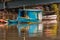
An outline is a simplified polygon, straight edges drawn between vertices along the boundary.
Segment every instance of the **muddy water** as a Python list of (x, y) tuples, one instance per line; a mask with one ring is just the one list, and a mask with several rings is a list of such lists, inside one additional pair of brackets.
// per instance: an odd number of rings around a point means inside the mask
[[(50, 37), (46, 37), (46, 35), (44, 35), (44, 32), (39, 32), (39, 30), (37, 30), (36, 28), (34, 28), (36, 26), (37, 27), (36, 25), (38, 24), (32, 24), (33, 26), (31, 26), (27, 24), (6, 24), (6, 25), (5, 24), (0, 24), (0, 40), (40, 40), (41, 39), (41, 40), (60, 40), (60, 34), (59, 34), (59, 31), (58, 34), (55, 35), (55, 37), (54, 36), (52, 37), (50, 36)], [(29, 28), (32, 27), (32, 28)], [(40, 31), (42, 31), (40, 30)]]

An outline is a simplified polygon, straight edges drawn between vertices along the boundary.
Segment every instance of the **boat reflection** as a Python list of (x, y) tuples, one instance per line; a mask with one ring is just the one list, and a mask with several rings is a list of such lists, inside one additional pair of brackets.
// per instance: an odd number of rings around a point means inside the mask
[(0, 28), (7, 28), (7, 25), (9, 24), (5, 23), (0, 23)]
[[(9, 29), (13, 31), (12, 28), (18, 32), (18, 35), (21, 36), (21, 32), (23, 28), (24, 30), (22, 31), (27, 31), (25, 32), (29, 34), (26, 34), (30, 36), (28, 37), (34, 37), (43, 35), (44, 31), (43, 33), (43, 27), (40, 31), (39, 27), (42, 27), (40, 24), (38, 28), (38, 24), (24, 24), (26, 23), (22, 24), (12, 23), (6, 24), (0, 23), (0, 28), (3, 28), (4, 30), (4, 28), (8, 30), (9, 30)], [(45, 34), (47, 36), (53, 37), (51, 36), (53, 35), (49, 35), (52, 33), (50, 32), (49, 32), (45, 30), (46, 31)], [(16, 29), (14, 29), (14, 28), (15, 28)], [(48, 28), (48, 30), (49, 30), (49, 29)], [(47, 32), (48, 32), (48, 33), (47, 34)], [(42, 33), (42, 34), (41, 35), (41, 33)], [(56, 36), (56, 35), (55, 34), (55, 36)]]
[[(39, 32), (39, 35), (42, 30), (39, 29), (38, 30), (38, 25), (36, 24), (27, 24), (25, 23), (21, 24), (17, 24), (13, 23), (8, 25), (10, 27), (11, 26), (15, 27), (13, 26), (16, 26), (18, 30), (19, 36), (21, 35), (21, 30), (24, 29), (26, 29), (23, 31), (27, 30), (26, 31), (30, 37), (35, 36), (37, 36)], [(40, 32), (38, 31), (40, 30)]]

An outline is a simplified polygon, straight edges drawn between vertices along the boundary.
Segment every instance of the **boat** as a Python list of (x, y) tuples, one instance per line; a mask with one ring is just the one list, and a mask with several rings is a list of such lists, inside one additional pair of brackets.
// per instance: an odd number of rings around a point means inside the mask
[[(40, 20), (38, 18), (38, 14), (43, 11), (39, 10), (33, 9), (26, 9), (22, 11), (19, 10), (17, 20), (19, 22), (40, 22)], [(21, 17), (22, 12), (28, 17)], [(23, 12), (26, 11), (25, 13)], [(42, 15), (42, 14), (41, 13), (41, 15)]]
[(3, 19), (0, 19), (0, 23), (7, 23), (9, 22)]
[(8, 20), (8, 23), (18, 23), (18, 21), (16, 20)]
[[(39, 22), (40, 24), (40, 21), (38, 17), (38, 14), (43, 11), (39, 10), (33, 9), (26, 9), (21, 11), (19, 8), (18, 13), (18, 15), (16, 20), (10, 20), (9, 18), (8, 23), (19, 23), (17, 22), (21, 23), (24, 22), (24, 23), (28, 22), (37, 23)], [(23, 14), (23, 15), (22, 16), (22, 14)], [(42, 15), (42, 14), (41, 13), (41, 15)], [(26, 16), (28, 17), (25, 17)]]

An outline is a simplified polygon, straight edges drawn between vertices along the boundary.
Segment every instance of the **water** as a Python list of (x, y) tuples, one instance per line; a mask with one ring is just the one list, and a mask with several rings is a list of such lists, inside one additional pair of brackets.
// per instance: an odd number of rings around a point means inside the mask
[[(20, 11), (16, 20), (9, 20), (9, 24), (0, 24), (0, 32), (1, 34), (0, 34), (0, 38), (1, 40), (40, 40), (41, 39), (41, 40), (55, 40), (57, 36), (57, 34), (56, 33), (52, 33), (56, 35), (53, 36), (49, 34), (51, 33), (51, 30), (49, 29), (47, 30), (47, 32), (44, 31), (44, 27), (42, 23), (40, 23), (42, 21), (42, 12), (39, 11), (39, 12), (36, 11), (36, 12), (35, 11), (29, 11), (27, 12), (28, 19), (24, 17), (20, 17)], [(36, 14), (37, 12), (38, 14)], [(31, 23), (29, 23), (30, 21)], [(33, 22), (35, 22), (34, 24)], [(22, 14), (22, 13), (21, 13)], [(31, 14), (32, 13), (32, 14)], [(39, 15), (38, 15), (39, 14)], [(38, 19), (39, 19), (39, 20)], [(16, 21), (17, 20), (17, 21)], [(23, 22), (23, 23), (22, 22)], [(25, 22), (25, 23), (24, 23)], [(26, 22), (27, 22), (27, 23)], [(39, 22), (39, 23), (38, 23)], [(49, 32), (48, 31), (49, 31)]]
[[(15, 23), (11, 24), (0, 24), (0, 39), (3, 40), (23, 40), (23, 38), (24, 36), (26, 40), (38, 40), (36, 39), (41, 40), (39, 39), (46, 40), (51, 40), (49, 39), (54, 40), (56, 39), (57, 40), (57, 33), (54, 38), (54, 35), (53, 37), (51, 36), (52, 37), (47, 37), (44, 35), (43, 28), (41, 29), (42, 30), (38, 29), (38, 27), (39, 29), (38, 24), (18, 24)], [(41, 23), (40, 26), (42, 26)], [(20, 30), (24, 29), (23, 30), (23, 31)], [(22, 33), (21, 34), (21, 32), (22, 32)], [(25, 33), (25, 34), (24, 35), (24, 33)]]

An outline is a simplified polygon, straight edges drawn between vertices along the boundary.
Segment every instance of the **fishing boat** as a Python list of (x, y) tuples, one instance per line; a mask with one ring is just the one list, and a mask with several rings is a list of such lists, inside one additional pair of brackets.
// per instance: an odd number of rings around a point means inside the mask
[(16, 20), (8, 20), (8, 23), (18, 23), (18, 21)]
[[(32, 9), (26, 9), (22, 11), (19, 10), (19, 11), (17, 19), (18, 22), (40, 22), (39, 17), (38, 16), (40, 12), (42, 12), (42, 10)], [(22, 14), (26, 15), (28, 17), (22, 17)], [(42, 15), (42, 13), (40, 14)], [(23, 12), (25, 13), (22, 13)]]
[(9, 22), (3, 19), (0, 19), (0, 23), (6, 23)]
[[(40, 22), (39, 18), (38, 17), (39, 13), (43, 11), (39, 10), (33, 9), (26, 9), (21, 11), (19, 8), (18, 12), (18, 16), (16, 20), (8, 20), (8, 23), (12, 23), (25, 22)], [(42, 15), (42, 14), (41, 13), (41, 15)], [(27, 16), (27, 17), (26, 18), (26, 16)]]

